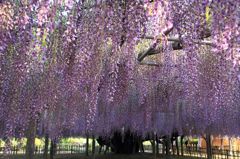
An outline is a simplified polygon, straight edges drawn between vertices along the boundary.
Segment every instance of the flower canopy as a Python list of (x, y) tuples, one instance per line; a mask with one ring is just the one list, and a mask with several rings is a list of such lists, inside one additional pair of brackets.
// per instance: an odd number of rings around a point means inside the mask
[(207, 132), (217, 134), (240, 135), (240, 106), (239, 87), (240, 27), (240, 1), (234, 0), (221, 1), (199, 0), (92, 0), (85, 1), (81, 0), (28, 0), (2, 0), (0, 4), (0, 121), (1, 125), (0, 136), (25, 136), (25, 130), (29, 127), (32, 120), (37, 121), (37, 131), (39, 135), (47, 133), (52, 137), (61, 136), (84, 135), (88, 133), (96, 135), (106, 135), (123, 128), (145, 135), (150, 132), (155, 132), (159, 134), (168, 134), (175, 130), (185, 134), (202, 134)]

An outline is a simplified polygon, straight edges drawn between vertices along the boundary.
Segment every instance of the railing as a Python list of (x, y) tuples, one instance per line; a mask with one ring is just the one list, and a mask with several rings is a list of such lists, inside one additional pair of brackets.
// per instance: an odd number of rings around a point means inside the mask
[[(56, 153), (59, 154), (67, 154), (80, 153), (84, 153), (85, 151), (85, 146), (83, 145), (57, 145)], [(11, 154), (24, 154), (26, 149), (25, 147), (20, 147), (15, 146), (11, 147), (6, 150), (5, 151), (5, 147), (0, 147), (0, 154), (6, 152), (4, 153)], [(36, 147), (35, 148), (35, 154), (43, 154), (44, 152), (44, 147), (40, 147), (38, 146)], [(47, 150), (50, 151), (50, 149)]]
[[(180, 145), (179, 148), (179, 155), (186, 156), (201, 158), (207, 158), (207, 155), (206, 148), (201, 148), (196, 145), (193, 145), (189, 146), (183, 146), (183, 150), (182, 152)], [(228, 149), (212, 148), (212, 155), (213, 159), (240, 159), (240, 151), (228, 150)], [(174, 147), (169, 150), (170, 155), (172, 155), (176, 156), (177, 154), (177, 149), (175, 145)], [(144, 148), (145, 152), (150, 153), (152, 153), (152, 146), (150, 145), (145, 145)], [(163, 151), (163, 145), (161, 144), (159, 144), (159, 152), (157, 153), (164, 155), (165, 153), (165, 151)], [(183, 152), (183, 154), (180, 153)]]
[[(196, 145), (192, 145), (190, 146), (183, 146), (183, 150), (181, 150), (181, 146), (179, 146), (178, 153), (179, 151), (179, 155), (195, 157), (200, 158), (207, 158), (206, 148), (201, 148)], [(86, 149), (85, 145), (76, 145), (58, 144), (57, 146), (56, 153), (59, 154), (78, 154), (85, 153)], [(213, 159), (240, 159), (240, 151), (235, 151), (226, 149), (212, 148), (212, 151)], [(25, 152), (25, 147), (20, 147), (14, 146), (10, 148), (9, 148), (5, 151), (5, 147), (0, 147), (0, 154), (4, 152), (4, 151), (8, 154), (24, 154)], [(176, 146), (174, 146), (169, 149), (169, 154), (172, 155), (177, 155), (177, 150)], [(44, 152), (44, 147), (36, 147), (35, 150), (35, 154), (43, 154)], [(150, 145), (145, 145), (144, 148), (144, 152), (147, 153), (152, 153), (152, 146)], [(166, 154), (166, 153), (162, 144), (159, 144), (159, 151), (158, 153), (163, 155)], [(95, 146), (95, 153), (98, 153), (99, 149), (99, 146)], [(91, 151), (91, 147), (89, 145), (89, 151)], [(105, 148), (103, 148), (102, 152), (103, 152)], [(50, 151), (50, 149), (47, 150)], [(183, 152), (183, 154), (180, 153)]]
[(84, 145), (57, 145), (57, 154), (67, 154), (71, 153), (69, 154), (78, 153), (85, 153), (86, 149)]

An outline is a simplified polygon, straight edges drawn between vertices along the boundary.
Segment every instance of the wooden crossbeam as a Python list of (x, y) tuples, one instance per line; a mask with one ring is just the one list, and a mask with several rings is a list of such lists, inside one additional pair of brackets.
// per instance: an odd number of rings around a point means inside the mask
[(161, 65), (161, 64), (150, 61), (146, 61), (148, 62), (139, 62), (140, 65), (144, 65), (153, 66), (160, 67)]

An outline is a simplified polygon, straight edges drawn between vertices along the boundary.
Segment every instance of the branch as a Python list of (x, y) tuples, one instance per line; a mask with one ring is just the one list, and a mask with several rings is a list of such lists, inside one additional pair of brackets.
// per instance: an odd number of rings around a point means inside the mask
[(160, 49), (156, 49), (156, 46), (152, 45), (146, 52), (139, 53), (138, 56), (137, 60), (140, 62), (147, 56), (149, 55), (153, 55), (159, 53), (157, 52), (161, 50)]
[[(140, 62), (148, 55), (152, 53), (150, 52), (153, 52), (157, 46), (157, 45), (161, 39), (159, 38), (155, 40), (157, 41), (156, 42), (150, 46), (150, 48), (145, 52), (138, 55), (138, 59), (136, 59)], [(167, 30), (163, 32), (163, 35), (166, 36), (172, 31), (174, 27), (173, 26)], [(153, 36), (152, 39), (154, 39)]]
[[(150, 47), (147, 51), (143, 53), (139, 53), (137, 59), (140, 63), (146, 56), (151, 55), (157, 54), (161, 52), (163, 48), (162, 47), (161, 45), (158, 49), (156, 49), (157, 45), (157, 42), (161, 39), (157, 39), (157, 41), (151, 46)], [(193, 43), (202, 45), (206, 45), (214, 47), (216, 47), (216, 46), (213, 42), (205, 40), (196, 40), (192, 41)], [(175, 42), (182, 43), (182, 40), (179, 38), (171, 37), (166, 39), (169, 41)], [(154, 40), (155, 38), (152, 36), (146, 36), (141, 38), (148, 39)]]

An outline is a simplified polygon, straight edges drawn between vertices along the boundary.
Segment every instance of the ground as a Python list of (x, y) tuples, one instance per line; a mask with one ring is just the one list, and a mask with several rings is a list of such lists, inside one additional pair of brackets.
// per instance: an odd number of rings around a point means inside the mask
[[(142, 154), (130, 155), (119, 155), (113, 154), (101, 155), (97, 155), (94, 157), (90, 155), (91, 156), (87, 157), (83, 155), (69, 155), (71, 154), (65, 155), (59, 155), (54, 158), (55, 159), (95, 159), (93, 158), (98, 159), (155, 159), (155, 157), (151, 154), (146, 154), (140, 153)], [(1, 159), (24, 159), (24, 156), (16, 155), (18, 156), (1, 157), (0, 158)], [(200, 158), (186, 157), (182, 157), (170, 156), (168, 159), (198, 159)], [(166, 157), (167, 156), (157, 156), (156, 159), (167, 159)], [(42, 156), (35, 156), (37, 157), (33, 159), (42, 159)]]

